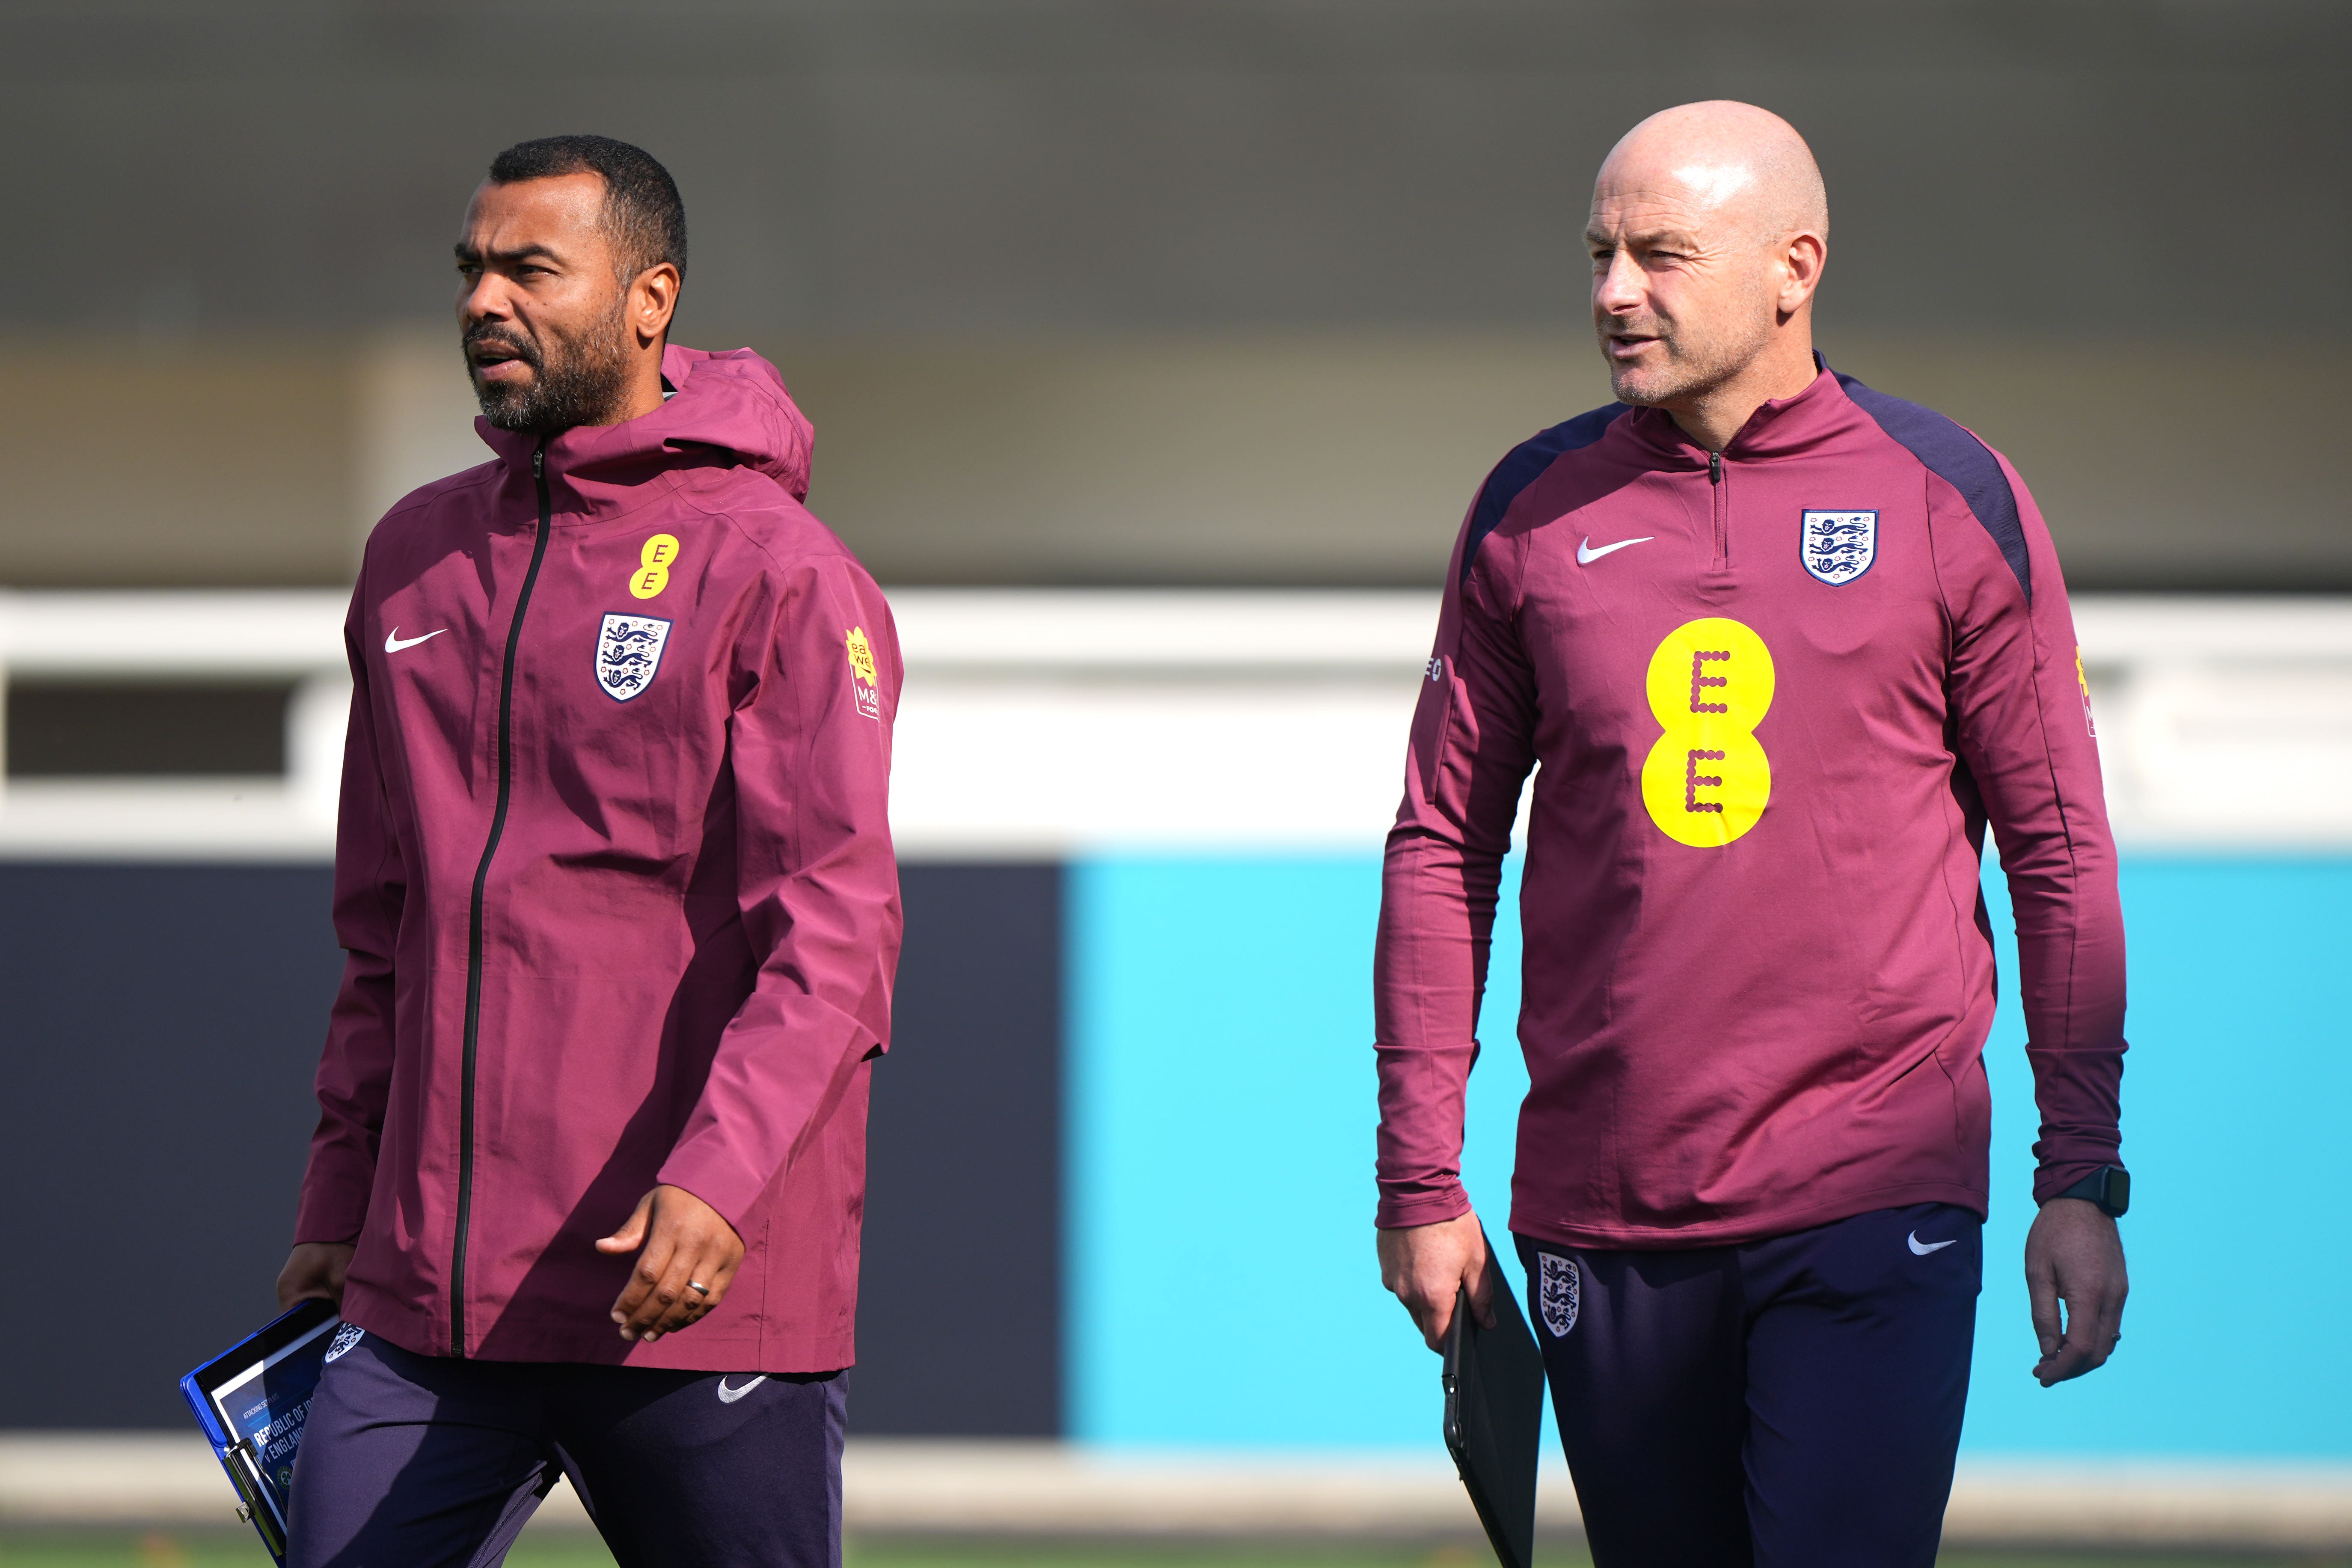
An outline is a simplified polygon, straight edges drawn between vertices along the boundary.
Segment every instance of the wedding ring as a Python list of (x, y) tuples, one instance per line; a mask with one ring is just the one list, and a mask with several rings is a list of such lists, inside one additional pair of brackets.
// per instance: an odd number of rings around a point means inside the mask
[(688, 1289), (706, 1296), (709, 1294), (709, 1287), (699, 1282), (688, 1281)]

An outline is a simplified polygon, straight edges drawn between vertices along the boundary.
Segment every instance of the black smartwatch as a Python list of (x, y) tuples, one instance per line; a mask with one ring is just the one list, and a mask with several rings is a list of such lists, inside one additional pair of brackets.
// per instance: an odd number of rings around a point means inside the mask
[(2053, 1194), (2053, 1198), (2074, 1198), (2091, 1202), (2111, 1218), (2120, 1218), (2127, 1212), (2130, 1194), (2130, 1176), (2126, 1171), (2117, 1166), (2107, 1165), (2101, 1167), (2063, 1191)]

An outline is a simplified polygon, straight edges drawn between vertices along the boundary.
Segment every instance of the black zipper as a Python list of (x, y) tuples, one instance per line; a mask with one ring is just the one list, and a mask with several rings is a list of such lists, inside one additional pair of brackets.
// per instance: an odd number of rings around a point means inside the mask
[(1715, 565), (1719, 569), (1727, 564), (1727, 527), (1726, 516), (1726, 499), (1724, 489), (1724, 465), (1721, 451), (1710, 451), (1709, 456), (1709, 470), (1715, 537)]
[(538, 525), (530, 563), (520, 590), (504, 655), (500, 686), (497, 749), (498, 791), (493, 816), (473, 883), (469, 919), (467, 983), (462, 1054), (457, 1202), (451, 1282), (451, 1355), (466, 1355), (465, 1279), (471, 1200), (477, 1063), (483, 978), (486, 883), (510, 807), (512, 773), (511, 721), (514, 675), (524, 620), (551, 530), (551, 498), (544, 469), (544, 442), (533, 456), (533, 471), (538, 504)]

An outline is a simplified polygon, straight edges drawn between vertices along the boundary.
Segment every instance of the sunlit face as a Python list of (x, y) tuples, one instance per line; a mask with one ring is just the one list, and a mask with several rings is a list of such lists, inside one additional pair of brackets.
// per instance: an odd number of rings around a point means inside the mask
[(461, 283), (457, 308), (467, 372), (486, 417), (499, 427), (551, 433), (575, 426), (608, 423), (625, 397), (628, 372), (625, 298), (603, 219), (604, 184), (601, 175), (588, 173), (479, 186), (469, 205), (455, 255)]
[(1639, 405), (1671, 405), (1706, 394), (1737, 375), (1764, 350), (1775, 322), (1777, 278), (1771, 247), (1759, 238), (1747, 211), (1752, 205), (1752, 177), (1743, 166), (1689, 162), (1676, 168), (1638, 155), (1612, 157), (1597, 184), (1586, 239), (1592, 264), (1592, 310), (1601, 347), (1618, 399)]

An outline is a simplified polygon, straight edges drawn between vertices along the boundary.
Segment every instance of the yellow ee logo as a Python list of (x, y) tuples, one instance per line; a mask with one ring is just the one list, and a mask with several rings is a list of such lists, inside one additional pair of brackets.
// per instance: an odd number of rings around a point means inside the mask
[(661, 594), (668, 584), (668, 565), (676, 557), (680, 548), (678, 539), (667, 533), (658, 533), (646, 541), (641, 552), (641, 566), (631, 577), (629, 586), (631, 594), (641, 600), (650, 598)]
[(1752, 732), (1769, 709), (1775, 689), (1774, 661), (1760, 637), (1741, 623), (1720, 616), (1690, 621), (1671, 632), (1655, 649), (1647, 668), (1646, 690), (1650, 709), (1664, 731), (1644, 761), (1642, 775), (1643, 798), (1653, 819), (1669, 837), (1694, 847), (1721, 847), (1747, 834), (1762, 816), (1770, 796), (1769, 760)]

